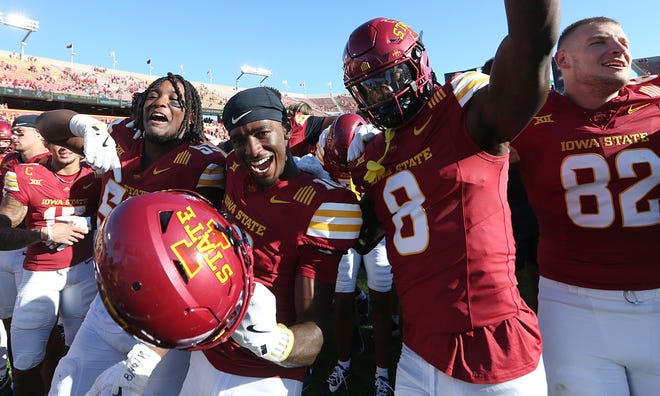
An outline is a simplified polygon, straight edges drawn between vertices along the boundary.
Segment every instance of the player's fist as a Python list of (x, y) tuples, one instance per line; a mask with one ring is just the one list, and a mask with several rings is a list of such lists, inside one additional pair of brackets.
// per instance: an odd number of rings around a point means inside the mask
[(254, 292), (250, 301), (246, 315), (239, 326), (231, 337), (240, 345), (248, 349), (255, 354), (265, 359), (282, 365), (289, 355), (292, 349), (294, 341), (293, 332), (282, 324), (278, 324), (276, 318), (276, 303), (275, 296), (262, 284), (256, 283)]
[(121, 164), (116, 149), (116, 144), (114, 140), (110, 135), (106, 124), (92, 117), (81, 114), (77, 114), (71, 118), (69, 125), (71, 132), (74, 136), (83, 137), (84, 141), (84, 151), (85, 161), (91, 165), (97, 173), (102, 174), (112, 169), (116, 181), (121, 183)]
[(359, 126), (355, 132), (355, 135), (349, 146), (347, 154), (347, 161), (351, 162), (360, 157), (364, 151), (366, 143), (382, 132), (382, 131), (373, 126), (369, 124), (365, 125), (364, 124)]

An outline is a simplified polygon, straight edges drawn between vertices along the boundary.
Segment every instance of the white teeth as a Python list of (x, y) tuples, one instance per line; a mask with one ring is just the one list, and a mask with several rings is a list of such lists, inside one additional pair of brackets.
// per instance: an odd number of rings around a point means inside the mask
[(257, 166), (261, 165), (265, 163), (269, 160), (269, 157), (265, 157), (267, 158), (264, 158), (255, 162), (252, 162), (252, 164)]

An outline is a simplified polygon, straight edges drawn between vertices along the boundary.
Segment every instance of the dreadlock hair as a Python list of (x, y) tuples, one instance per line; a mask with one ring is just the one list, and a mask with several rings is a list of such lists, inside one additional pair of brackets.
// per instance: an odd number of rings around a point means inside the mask
[[(201, 143), (208, 140), (204, 134), (201, 100), (197, 90), (189, 81), (185, 80), (182, 76), (168, 72), (166, 76), (157, 79), (151, 83), (145, 91), (138, 95), (134, 95), (134, 111), (136, 119), (136, 125), (140, 128), (144, 128), (143, 110), (145, 102), (149, 92), (157, 88), (166, 80), (172, 84), (177, 95), (177, 100), (181, 106), (185, 111), (184, 119), (178, 130), (180, 132), (185, 131), (182, 138), (183, 142), (188, 143)], [(185, 93), (181, 93), (178, 83), (184, 86)]]

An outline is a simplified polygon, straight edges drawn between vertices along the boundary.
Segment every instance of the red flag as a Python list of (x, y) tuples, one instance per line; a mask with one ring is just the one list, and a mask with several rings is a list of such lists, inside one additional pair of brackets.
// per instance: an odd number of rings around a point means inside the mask
[(149, 59), (151, 58), (147, 59), (146, 63), (149, 65), (151, 64), (151, 59)]
[(66, 47), (67, 49), (71, 49), (73, 46), (72, 42), (70, 45), (69, 43)]

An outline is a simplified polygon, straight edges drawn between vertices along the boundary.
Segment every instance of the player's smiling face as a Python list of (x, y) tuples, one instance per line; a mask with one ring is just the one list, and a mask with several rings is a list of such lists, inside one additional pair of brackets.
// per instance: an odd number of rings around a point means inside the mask
[[(172, 84), (169, 80), (164, 80), (159, 86), (145, 93), (146, 97), (143, 108), (143, 114), (145, 138), (151, 141), (164, 143), (180, 137), (185, 131), (179, 131), (185, 117), (185, 113), (184, 98), (179, 98)], [(178, 84), (179, 92), (184, 95), (184, 85)]]
[(630, 77), (631, 71), (631, 55), (629, 49), (629, 42), (621, 26), (615, 23), (593, 23), (578, 27), (567, 39), (563, 47), (566, 51), (559, 50), (557, 56), (557, 61), (561, 68), (563, 73), (571, 73), (574, 79), (584, 84), (600, 86), (604, 85), (616, 90), (626, 85)]
[(284, 172), (287, 156), (286, 151), (290, 130), (289, 126), (276, 121), (268, 120), (258, 120), (235, 128), (230, 131), (230, 139), (239, 162), (248, 169), (257, 183), (264, 188), (274, 185)]

